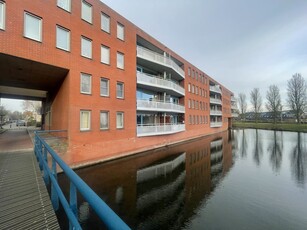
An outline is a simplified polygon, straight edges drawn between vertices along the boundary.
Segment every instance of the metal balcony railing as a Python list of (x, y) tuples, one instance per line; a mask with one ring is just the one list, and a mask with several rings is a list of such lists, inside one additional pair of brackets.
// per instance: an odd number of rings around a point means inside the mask
[(210, 86), (210, 91), (213, 92), (217, 93), (222, 94), (222, 92), (219, 86)]
[(210, 115), (215, 116), (222, 116), (222, 111), (220, 110), (210, 110)]
[(139, 72), (137, 72), (137, 83), (146, 85), (153, 86), (165, 89), (172, 90), (184, 96), (185, 95), (185, 91), (183, 87), (182, 87), (178, 84), (172, 81), (160, 78), (159, 78), (156, 76)]
[[(34, 150), (36, 157), (39, 162), (39, 166), (43, 173), (43, 178), (47, 186), (51, 181), (51, 200), (55, 211), (58, 210), (60, 201), (69, 221), (69, 229), (82, 229), (78, 221), (77, 198), (77, 190), (81, 195), (87, 201), (89, 205), (96, 213), (99, 218), (104, 222), (108, 229), (130, 229), (126, 223), (122, 221), (112, 209), (89, 187), (55, 152), (45, 141), (40, 135), (48, 133), (52, 133), (56, 136), (61, 136), (61, 133), (68, 131), (59, 130), (55, 131), (35, 131), (35, 145)], [(57, 164), (62, 169), (70, 182), (70, 188), (69, 203), (67, 200), (57, 181)], [(48, 164), (48, 156), (51, 156), (51, 169)]]
[(185, 73), (183, 69), (175, 62), (169, 57), (167, 57), (155, 52), (140, 46), (137, 46), (137, 56), (150, 61), (166, 66), (173, 69), (174, 70), (184, 78), (185, 78)]
[(185, 124), (165, 124), (159, 125), (149, 124), (147, 125), (141, 125), (137, 126), (137, 136), (147, 136), (162, 135), (175, 133), (185, 131)]
[(168, 102), (159, 101), (141, 100), (137, 100), (137, 110), (150, 111), (154, 111), (169, 112), (184, 113), (185, 111), (185, 107), (182, 105), (172, 103)]
[(236, 102), (236, 98), (233, 96), (231, 96), (231, 102)]
[(222, 104), (222, 100), (221, 99), (213, 98), (210, 97), (210, 103), (213, 104), (220, 104), (221, 105)]
[(222, 127), (222, 122), (213, 122), (211, 121), (210, 123), (210, 127), (214, 128), (217, 127)]

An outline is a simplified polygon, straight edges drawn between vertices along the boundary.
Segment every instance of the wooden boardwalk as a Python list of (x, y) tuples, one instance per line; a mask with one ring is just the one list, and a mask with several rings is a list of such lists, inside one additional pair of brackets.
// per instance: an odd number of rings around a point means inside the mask
[(60, 229), (57, 219), (52, 206), (51, 202), (33, 151), (21, 151), (17, 152), (0, 152), (0, 229)]

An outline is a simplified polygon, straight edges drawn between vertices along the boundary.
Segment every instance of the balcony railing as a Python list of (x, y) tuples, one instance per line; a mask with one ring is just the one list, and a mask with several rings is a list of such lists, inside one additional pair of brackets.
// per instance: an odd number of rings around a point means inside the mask
[(232, 117), (238, 117), (238, 113), (232, 113)]
[(171, 124), (157, 125), (151, 124), (153, 125), (148, 124), (150, 125), (141, 125), (137, 126), (137, 135), (138, 137), (145, 136), (163, 135), (167, 134), (171, 134), (179, 132), (185, 131), (185, 124)]
[(222, 92), (219, 86), (210, 86), (210, 91), (213, 92), (217, 93), (222, 94)]
[(222, 100), (221, 99), (213, 98), (210, 97), (210, 103), (215, 104), (220, 104), (221, 105), (222, 104)]
[(210, 127), (214, 128), (217, 127), (222, 127), (222, 122), (213, 122), (211, 121), (210, 123)]
[(231, 102), (236, 102), (236, 100), (234, 96), (231, 96)]
[(137, 46), (137, 56), (150, 61), (166, 66), (173, 69), (184, 78), (185, 78), (185, 74), (183, 69), (178, 65), (172, 59), (168, 57), (166, 57), (160, 54), (145, 48), (140, 46)]
[(169, 112), (184, 113), (185, 111), (185, 107), (182, 105), (172, 103), (168, 102), (159, 101), (141, 100), (137, 100), (137, 110), (150, 111), (154, 111)]
[(210, 115), (215, 116), (222, 116), (222, 111), (220, 110), (210, 110)]
[(137, 72), (137, 83), (146, 85), (153, 86), (166, 89), (172, 90), (184, 96), (185, 95), (185, 91), (184, 88), (172, 81), (159, 78), (156, 76), (143, 73), (139, 72)]
[(237, 107), (236, 104), (232, 104), (231, 107), (231, 109), (235, 109), (236, 111)]

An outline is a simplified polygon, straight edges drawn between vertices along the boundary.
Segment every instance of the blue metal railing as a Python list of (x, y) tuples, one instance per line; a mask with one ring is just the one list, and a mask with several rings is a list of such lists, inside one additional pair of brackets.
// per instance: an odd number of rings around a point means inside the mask
[[(55, 210), (58, 210), (60, 201), (67, 216), (69, 221), (69, 229), (82, 229), (78, 221), (77, 202), (77, 190), (82, 196), (88, 202), (90, 206), (109, 229), (130, 229), (129, 227), (89, 186), (72, 170), (56, 153), (39, 134), (53, 133), (56, 134), (67, 131), (59, 130), (53, 131), (35, 131), (35, 144), (34, 151), (39, 162), (39, 166), (43, 173), (43, 178), (47, 186), (51, 182), (51, 198), (52, 204)], [(66, 199), (57, 181), (57, 166), (58, 164), (70, 181), (70, 189), (69, 204)], [(51, 169), (48, 164), (48, 154), (50, 154), (52, 162), (51, 163)]]

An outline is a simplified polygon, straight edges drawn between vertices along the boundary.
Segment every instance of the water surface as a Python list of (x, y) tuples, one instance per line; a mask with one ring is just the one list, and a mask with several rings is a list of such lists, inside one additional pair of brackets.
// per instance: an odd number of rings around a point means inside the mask
[[(176, 146), (148, 152), (127, 158), (78, 170), (76, 171), (132, 229), (300, 229), (307, 229), (307, 134), (302, 133), (270, 131), (247, 129), (225, 132)], [(103, 225), (84, 201), (80, 197), (79, 201), (79, 218), (84, 229), (104, 229)], [(63, 227), (65, 223), (62, 211), (58, 211), (58, 216)], [(66, 178), (59, 176), (61, 184), (66, 184)]]

